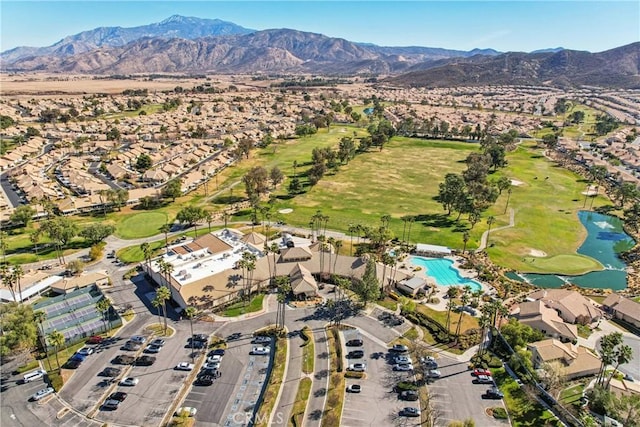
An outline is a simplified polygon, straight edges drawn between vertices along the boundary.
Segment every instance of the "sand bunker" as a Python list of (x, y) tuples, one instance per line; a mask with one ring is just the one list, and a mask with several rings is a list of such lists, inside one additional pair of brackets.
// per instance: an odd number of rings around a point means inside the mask
[(590, 186), (587, 190), (582, 192), (581, 194), (587, 196), (594, 196), (598, 194), (597, 186)]
[(524, 182), (518, 180), (512, 179), (511, 180), (511, 185), (516, 186), (520, 186), (524, 184)]
[(293, 212), (293, 209), (289, 208), (284, 208), (286, 209), (280, 209), (278, 212), (282, 214), (288, 214)]
[(543, 251), (535, 249), (530, 249), (529, 253), (530, 253), (531, 256), (536, 257), (545, 257), (548, 255)]

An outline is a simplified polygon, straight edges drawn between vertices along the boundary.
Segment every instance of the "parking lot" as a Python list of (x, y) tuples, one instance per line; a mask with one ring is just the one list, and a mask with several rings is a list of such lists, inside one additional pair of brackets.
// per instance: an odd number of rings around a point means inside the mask
[(220, 365), (221, 376), (213, 381), (213, 384), (208, 386), (193, 384), (190, 391), (181, 405), (197, 408), (197, 415), (198, 425), (207, 426), (218, 426), (233, 427), (246, 425), (251, 418), (254, 407), (257, 402), (265, 380), (273, 353), (273, 348), (271, 355), (249, 355), (251, 348), (258, 346), (269, 346), (265, 344), (251, 344), (252, 336), (245, 334), (236, 339), (230, 341)]
[[(174, 371), (174, 366), (183, 361), (190, 361), (191, 350), (184, 345), (188, 336), (187, 331), (177, 331), (173, 336), (168, 338), (159, 353), (151, 355), (157, 359), (151, 366), (118, 365), (111, 362), (119, 355), (142, 356), (146, 343), (137, 351), (126, 351), (121, 349), (131, 335), (122, 335), (113, 342), (106, 345), (95, 345), (96, 352), (78, 367), (61, 393), (61, 397), (80, 412), (91, 415), (97, 420), (107, 423), (114, 423), (132, 425), (159, 425), (174, 400), (189, 372)], [(107, 410), (101, 406), (108, 395), (114, 392), (122, 392), (127, 393), (126, 399), (114, 410)], [(114, 378), (98, 375), (107, 367), (119, 368), (122, 372)], [(120, 386), (117, 381), (125, 377), (134, 377), (140, 379), (136, 386)]]
[[(344, 331), (342, 335), (342, 342), (345, 367), (353, 363), (366, 363), (366, 379), (346, 379), (346, 387), (352, 384), (360, 384), (362, 389), (360, 393), (345, 392), (345, 397), (341, 425), (345, 427), (394, 425), (398, 418), (399, 411), (405, 406), (418, 406), (398, 399), (398, 394), (393, 391), (393, 386), (398, 381), (411, 378), (411, 372), (392, 372), (392, 361), (386, 347), (364, 335), (357, 330)], [(363, 359), (346, 359), (346, 355), (351, 351), (362, 349), (365, 353)], [(345, 346), (346, 342), (354, 339), (362, 339), (363, 346)], [(414, 425), (407, 419), (409, 423), (404, 425)]]

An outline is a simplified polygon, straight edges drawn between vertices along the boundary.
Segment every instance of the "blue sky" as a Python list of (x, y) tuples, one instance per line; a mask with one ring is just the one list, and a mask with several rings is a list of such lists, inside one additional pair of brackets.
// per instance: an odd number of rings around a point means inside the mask
[(226, 20), (252, 29), (287, 28), (315, 32), (352, 41), (372, 43), (389, 46), (403, 46), (414, 45), (466, 50), (477, 48), (492, 48), (502, 51), (526, 51), (561, 46), (567, 48), (597, 52), (640, 40), (640, 1), (544, 1), (324, 1), (55, 1), (12, 1), (0, 0), (0, 51), (19, 46), (48, 46), (68, 35), (102, 26), (116, 26), (129, 27), (158, 22), (174, 14)]

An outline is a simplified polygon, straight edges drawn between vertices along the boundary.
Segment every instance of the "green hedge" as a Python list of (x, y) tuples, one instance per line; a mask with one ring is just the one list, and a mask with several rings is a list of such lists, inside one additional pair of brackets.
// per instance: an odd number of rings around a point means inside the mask
[(493, 408), (492, 409), (493, 417), (497, 419), (507, 419), (508, 417), (507, 413), (505, 409), (501, 407), (495, 407)]

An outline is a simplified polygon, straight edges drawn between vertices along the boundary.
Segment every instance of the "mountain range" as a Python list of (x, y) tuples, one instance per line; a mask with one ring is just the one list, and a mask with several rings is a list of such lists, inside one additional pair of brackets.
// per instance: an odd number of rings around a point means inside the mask
[(640, 42), (599, 53), (566, 50), (562, 48), (544, 49), (530, 53), (516, 52), (501, 53), (492, 49), (477, 49), (466, 51), (429, 47), (385, 47), (289, 29), (252, 30), (226, 21), (186, 17), (175, 15), (161, 22), (132, 28), (103, 27), (69, 36), (48, 47), (19, 47), (0, 53), (0, 64), (3, 71), (30, 71), (105, 74), (166, 73), (303, 73), (343, 75), (364, 74), (390, 75), (392, 83), (413, 86), (441, 86), (495, 84), (512, 84), (593, 85), (632, 88), (640, 87)]

